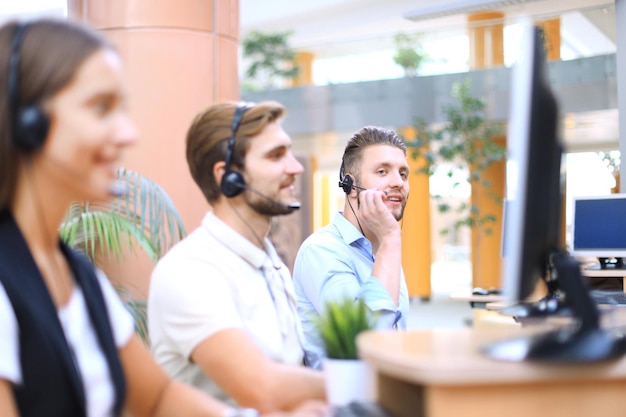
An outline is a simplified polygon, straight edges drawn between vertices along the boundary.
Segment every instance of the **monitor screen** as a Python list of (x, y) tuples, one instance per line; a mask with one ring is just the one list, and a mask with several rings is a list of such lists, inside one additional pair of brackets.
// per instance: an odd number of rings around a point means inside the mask
[(513, 69), (510, 114), (507, 137), (508, 149), (506, 188), (507, 203), (503, 246), (506, 250), (506, 260), (503, 264), (503, 292), (510, 301), (522, 301), (533, 292), (539, 279), (545, 276), (550, 252), (558, 248), (559, 240), (561, 193), (561, 168), (562, 146), (558, 136), (558, 117), (557, 104), (547, 79), (543, 37), (539, 28), (528, 24), (523, 33), (522, 46), (523, 50), (519, 61)]
[(626, 194), (613, 194), (604, 196), (584, 197), (573, 197), (572, 202), (572, 217), (570, 255), (574, 256), (605, 257), (626, 257)]

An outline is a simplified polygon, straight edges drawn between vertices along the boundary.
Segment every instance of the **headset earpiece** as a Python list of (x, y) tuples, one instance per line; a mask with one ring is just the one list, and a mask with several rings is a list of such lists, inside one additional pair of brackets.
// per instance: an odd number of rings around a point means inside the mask
[(225, 196), (229, 198), (234, 197), (240, 194), (244, 191), (245, 187), (245, 181), (241, 173), (237, 171), (230, 170), (226, 170), (222, 178), (220, 186), (221, 187), (221, 191)]
[(30, 153), (42, 147), (48, 134), (49, 128), (49, 119), (45, 113), (36, 105), (25, 105), (20, 102), (20, 93), (19, 89), (20, 79), (20, 62), (21, 58), (20, 51), (25, 33), (29, 25), (26, 23), (18, 23), (13, 36), (11, 52), (9, 61), (8, 86), (9, 99), (12, 115), (12, 134), (15, 146), (26, 153)]
[(254, 106), (254, 103), (242, 102), (237, 105), (235, 110), (231, 127), (231, 135), (228, 144), (225, 161), (225, 171), (220, 183), (220, 188), (223, 195), (229, 198), (234, 197), (242, 193), (246, 187), (245, 181), (241, 173), (232, 169), (231, 167), (234, 156), (235, 142), (236, 135), (244, 114), (248, 110)]
[(344, 175), (339, 185), (343, 190), (345, 194), (349, 195), (354, 186), (354, 182), (353, 177), (349, 174), (345, 174), (347, 175)]
[(14, 135), (16, 146), (28, 153), (32, 152), (42, 147), (48, 134), (49, 128), (49, 118), (36, 106), (28, 106), (23, 108), (18, 109)]
[(354, 181), (353, 177), (349, 174), (344, 174), (344, 161), (342, 160), (341, 166), (339, 172), (339, 187), (343, 189), (344, 193), (348, 195), (350, 193), (354, 186)]

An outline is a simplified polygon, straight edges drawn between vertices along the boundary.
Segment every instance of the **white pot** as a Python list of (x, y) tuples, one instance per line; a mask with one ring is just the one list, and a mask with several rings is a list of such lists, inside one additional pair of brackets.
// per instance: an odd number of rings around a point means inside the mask
[(361, 360), (353, 360), (331, 359), (327, 358), (323, 360), (323, 370), (325, 378), (327, 400), (330, 405), (335, 406), (339, 406), (347, 404), (352, 401), (375, 401), (376, 397), (376, 381), (372, 370), (367, 363)]

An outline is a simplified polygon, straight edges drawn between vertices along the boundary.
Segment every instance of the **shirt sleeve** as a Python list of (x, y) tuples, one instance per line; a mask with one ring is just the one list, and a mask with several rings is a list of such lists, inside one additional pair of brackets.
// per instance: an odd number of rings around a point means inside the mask
[(327, 302), (347, 297), (355, 299), (359, 298), (363, 299), (367, 307), (377, 315), (377, 328), (392, 328), (393, 324), (396, 319), (397, 309), (389, 293), (379, 280), (373, 277), (368, 273), (362, 283), (357, 275), (356, 268), (351, 261), (351, 255), (337, 250), (336, 245), (322, 245), (318, 244), (304, 246), (298, 255), (294, 268), (294, 274), (302, 288), (307, 298), (313, 305), (319, 314)]
[(186, 357), (189, 357), (198, 344), (220, 331), (230, 328), (242, 328), (243, 324), (232, 289), (225, 272), (214, 266), (198, 259), (179, 259), (174, 261), (163, 258), (152, 274), (148, 304), (150, 334), (157, 333), (175, 345), (178, 351)]
[(18, 332), (17, 321), (10, 301), (2, 284), (0, 284), (0, 379), (5, 379), (15, 384), (20, 384), (22, 379), (20, 366)]
[(134, 324), (132, 316), (120, 298), (103, 271), (96, 269), (96, 273), (107, 307), (109, 317), (116, 346), (119, 349), (127, 344), (134, 332)]

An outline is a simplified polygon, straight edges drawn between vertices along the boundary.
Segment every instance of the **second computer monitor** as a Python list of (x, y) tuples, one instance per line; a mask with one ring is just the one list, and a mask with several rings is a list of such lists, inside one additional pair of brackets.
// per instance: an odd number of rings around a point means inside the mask
[(610, 194), (610, 195), (587, 197), (574, 197), (572, 201), (572, 217), (570, 254), (573, 256), (586, 257), (609, 258), (609, 257), (622, 258), (626, 257), (626, 194)]

